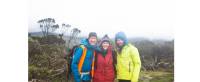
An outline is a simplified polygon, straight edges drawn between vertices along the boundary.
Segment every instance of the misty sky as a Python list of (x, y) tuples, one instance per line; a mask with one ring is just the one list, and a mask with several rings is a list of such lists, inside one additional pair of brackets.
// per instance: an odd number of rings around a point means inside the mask
[(97, 1), (93, 0), (53, 0), (30, 0), (28, 5), (29, 17), (28, 21), (29, 21), (28, 31), (33, 32), (40, 31), (39, 25), (37, 23), (38, 20), (45, 18), (55, 18), (56, 22), (61, 26), (62, 23), (66, 23), (72, 25), (70, 26), (78, 28), (83, 32), (79, 35), (88, 35), (88, 33), (92, 31), (97, 32), (101, 38), (104, 34), (108, 34), (110, 37), (114, 37), (115, 33), (119, 31), (124, 31), (127, 35), (129, 37), (145, 37), (153, 39), (170, 39), (174, 38), (174, 32), (173, 30), (175, 22), (175, 14), (176, 16), (175, 10), (176, 6), (174, 0), (129, 0), (131, 1), (123, 0), (119, 1), (115, 0), (101, 0)]

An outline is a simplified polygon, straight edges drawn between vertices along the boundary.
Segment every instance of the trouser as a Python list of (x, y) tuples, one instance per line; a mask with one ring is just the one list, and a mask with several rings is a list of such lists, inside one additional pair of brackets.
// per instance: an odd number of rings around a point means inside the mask
[(82, 80), (82, 82), (91, 82), (91, 80)]
[(118, 82), (131, 82), (131, 80), (128, 80), (118, 79)]

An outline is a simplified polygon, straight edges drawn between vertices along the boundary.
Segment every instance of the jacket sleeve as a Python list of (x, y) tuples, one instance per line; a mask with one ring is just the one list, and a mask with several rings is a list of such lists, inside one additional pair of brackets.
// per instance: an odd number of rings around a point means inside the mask
[(71, 68), (75, 81), (76, 82), (81, 82), (81, 78), (78, 70), (78, 64), (80, 59), (83, 52), (83, 49), (79, 47), (75, 50), (72, 61)]
[(131, 56), (134, 67), (133, 65), (134, 68), (133, 69), (132, 75), (131, 82), (138, 82), (141, 65), (141, 62), (138, 50), (137, 48), (132, 48), (131, 52), (130, 50), (131, 54), (132, 58)]

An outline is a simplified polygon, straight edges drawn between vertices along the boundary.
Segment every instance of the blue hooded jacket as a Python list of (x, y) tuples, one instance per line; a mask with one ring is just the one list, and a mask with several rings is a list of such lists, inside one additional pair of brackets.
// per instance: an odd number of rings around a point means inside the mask
[[(72, 61), (71, 67), (72, 71), (75, 81), (76, 82), (81, 82), (81, 80), (91, 80), (91, 76), (92, 75), (88, 74), (81, 76), (79, 73), (78, 68), (78, 64), (80, 59), (83, 52), (83, 49), (81, 47), (77, 47), (74, 53), (74, 55)], [(86, 46), (84, 47), (87, 48), (86, 56), (82, 67), (82, 72), (90, 72), (92, 67), (92, 60), (95, 47), (95, 46), (90, 45), (88, 41), (88, 39), (85, 39), (81, 40), (81, 45), (82, 45)]]

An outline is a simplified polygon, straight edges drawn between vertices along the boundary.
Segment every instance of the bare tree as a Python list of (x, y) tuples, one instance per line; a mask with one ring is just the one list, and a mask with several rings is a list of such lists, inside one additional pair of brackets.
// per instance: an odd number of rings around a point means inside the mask
[(38, 23), (40, 24), (40, 28), (42, 32), (44, 37), (48, 36), (49, 34), (49, 32), (53, 32), (60, 27), (59, 26), (58, 24), (55, 24), (55, 19), (51, 18), (44, 18), (46, 19), (42, 19), (37, 22)]
[(78, 35), (78, 34), (82, 31), (77, 28), (73, 28), (71, 31), (68, 42), (68, 47), (67, 45), (68, 49), (70, 46), (69, 46), (72, 40), (76, 39)]
[(68, 34), (68, 31), (71, 26), (71, 25), (63, 23), (61, 29), (60, 27), (60, 32), (59, 36), (62, 40), (62, 37), (66, 34)]

